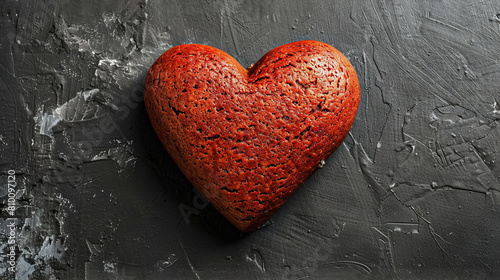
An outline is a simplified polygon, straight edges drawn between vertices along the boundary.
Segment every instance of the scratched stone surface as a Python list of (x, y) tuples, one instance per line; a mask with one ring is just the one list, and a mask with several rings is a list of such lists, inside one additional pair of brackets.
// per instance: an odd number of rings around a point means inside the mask
[[(132, 0), (128, 1), (0, 0), (0, 278), (11, 279), (498, 279), (500, 275), (500, 25), (500, 2), (496, 0), (473, 1), (457, 0), (428, 1), (388, 0), (355, 1), (299, 0), (262, 1), (224, 0)], [(247, 68), (273, 47), (303, 39), (319, 40), (333, 45), (347, 56), (358, 73), (363, 96), (356, 120), (346, 141), (262, 228), (250, 234), (240, 234), (197, 193), (168, 156), (153, 132), (146, 115), (142, 98), (145, 74), (157, 57), (172, 46), (184, 43), (208, 44), (226, 51)]]

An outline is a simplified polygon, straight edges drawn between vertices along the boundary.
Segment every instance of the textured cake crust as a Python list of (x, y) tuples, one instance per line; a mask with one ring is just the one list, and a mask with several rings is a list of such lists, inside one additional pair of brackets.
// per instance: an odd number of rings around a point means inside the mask
[(359, 85), (355, 71), (350, 63), (338, 50), (327, 44), (315, 41), (300, 41), (278, 47), (270, 51), (247, 71), (234, 59), (225, 52), (209, 46), (194, 44), (179, 45), (165, 52), (151, 67), (146, 77), (145, 105), (155, 131), (168, 152), (192, 184), (233, 224), (243, 232), (253, 231), (263, 224), (318, 167), (321, 161), (329, 157), (345, 138), (354, 120), (359, 103), (360, 95)]

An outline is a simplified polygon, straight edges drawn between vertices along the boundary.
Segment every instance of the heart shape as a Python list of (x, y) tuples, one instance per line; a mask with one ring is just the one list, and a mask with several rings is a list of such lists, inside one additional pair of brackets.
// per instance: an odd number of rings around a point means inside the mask
[(355, 71), (349, 62), (338, 50), (327, 44), (315, 41), (300, 41), (278, 47), (268, 52), (254, 65), (247, 70), (228, 54), (213, 47), (195, 44), (180, 45), (170, 49), (160, 56), (147, 73), (144, 97), (147, 111), (154, 130), (170, 155), (188, 179), (227, 219), (241, 231), (250, 232), (261, 226), (290, 196), (334, 151), (347, 135), (354, 121), (360, 98), (359, 84)]

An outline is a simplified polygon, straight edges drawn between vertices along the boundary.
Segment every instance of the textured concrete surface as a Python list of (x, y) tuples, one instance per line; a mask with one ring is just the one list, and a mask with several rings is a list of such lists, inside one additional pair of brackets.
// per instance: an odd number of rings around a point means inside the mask
[[(495, 0), (475, 1), (377, 1), (303, 1), (179, 0), (83, 1), (57, 0), (23, 1), (0, 0), (0, 277), (8, 279), (363, 279), (494, 279), (500, 277), (500, 160), (500, 87), (500, 2)], [(246, 68), (275, 46), (307, 38), (329, 43), (344, 53), (355, 67), (362, 87), (362, 99), (356, 120), (346, 141), (270, 220), (266, 227), (250, 234), (240, 234), (192, 188), (160, 144), (147, 119), (142, 98), (145, 73), (158, 56), (170, 47), (184, 43), (205, 43), (230, 53)]]

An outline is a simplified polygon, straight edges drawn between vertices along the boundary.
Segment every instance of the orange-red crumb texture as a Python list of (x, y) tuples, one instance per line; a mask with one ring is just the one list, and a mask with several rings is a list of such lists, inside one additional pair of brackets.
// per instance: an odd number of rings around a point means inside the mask
[(146, 79), (145, 100), (147, 111), (155, 131), (170, 155), (193, 185), (232, 223), (240, 230), (246, 232), (253, 231), (263, 224), (318, 167), (322, 159), (327, 159), (346, 137), (355, 117), (360, 98), (358, 81), (355, 71), (347, 59), (332, 46), (317, 41), (300, 41), (272, 49), (248, 70), (225, 52), (209, 46), (194, 44), (179, 45), (165, 52), (151, 67)]

